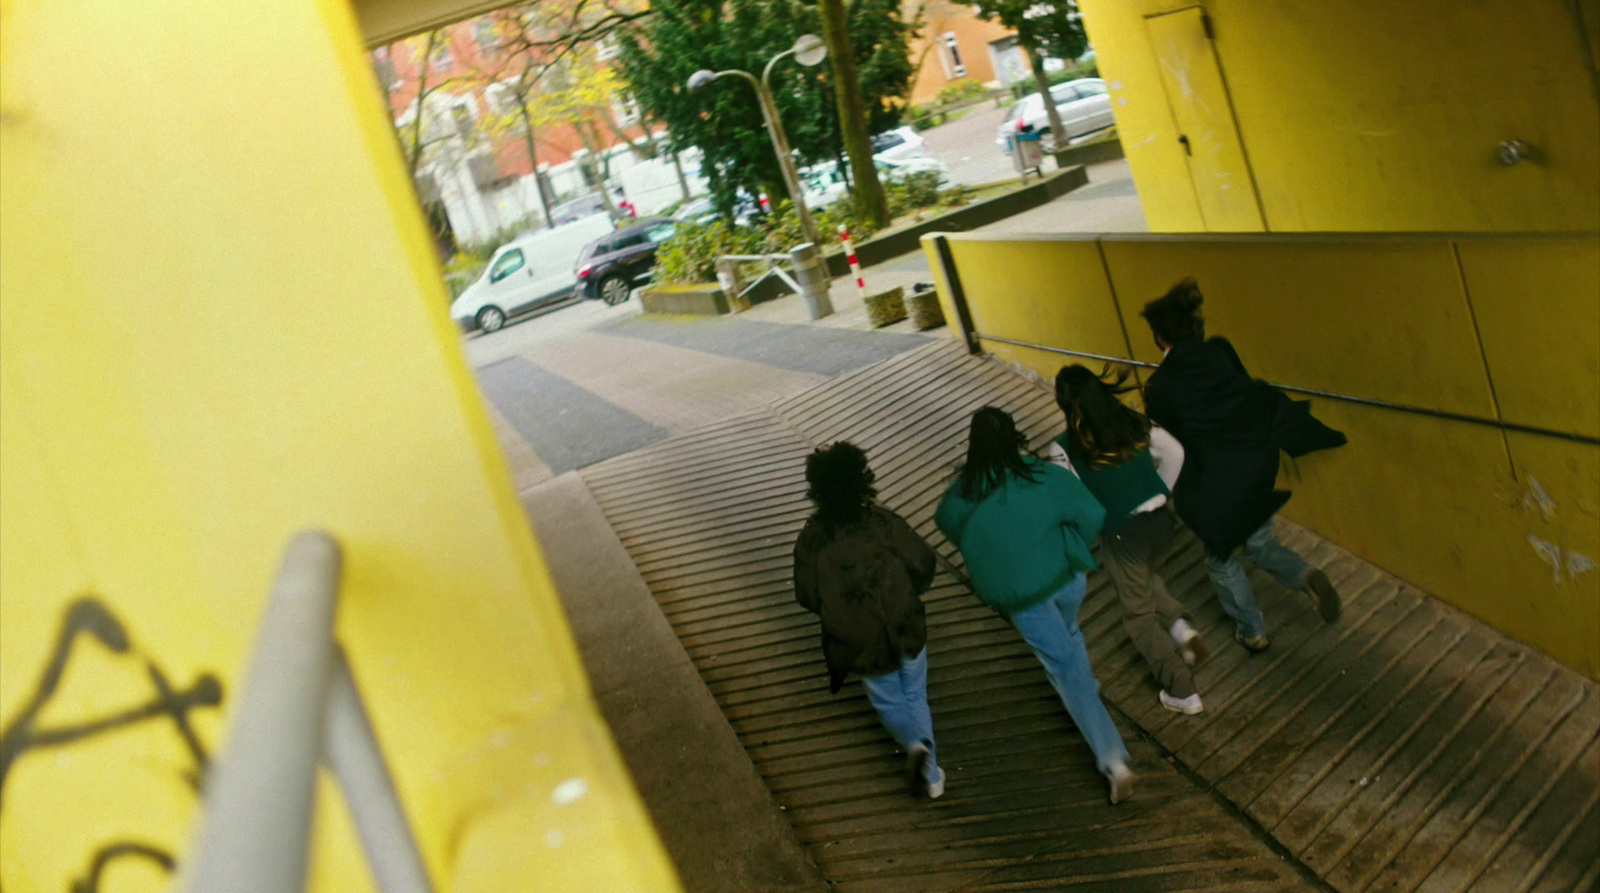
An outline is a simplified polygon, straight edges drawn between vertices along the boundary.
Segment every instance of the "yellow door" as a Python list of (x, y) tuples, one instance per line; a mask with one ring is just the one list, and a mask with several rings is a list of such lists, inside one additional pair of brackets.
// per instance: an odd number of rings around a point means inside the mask
[(1179, 140), (1184, 149), (1197, 200), (1207, 230), (1214, 232), (1265, 231), (1249, 166), (1242, 147), (1228, 94), (1214, 52), (1202, 9), (1193, 7), (1145, 19)]

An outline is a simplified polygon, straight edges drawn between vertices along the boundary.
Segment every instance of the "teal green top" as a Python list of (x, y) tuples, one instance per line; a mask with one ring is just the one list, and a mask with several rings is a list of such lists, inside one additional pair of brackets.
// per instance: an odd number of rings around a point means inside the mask
[(1027, 459), (1038, 480), (1034, 482), (1012, 475), (977, 503), (962, 497), (960, 477), (950, 485), (937, 510), (935, 522), (943, 535), (960, 549), (977, 595), (987, 604), (1008, 615), (1029, 608), (1057, 592), (1082, 571), (1095, 569), (1089, 546), (1099, 533), (1105, 511), (1073, 473), (1050, 463)]
[(1070, 435), (1065, 433), (1054, 441), (1065, 451), (1079, 477), (1106, 512), (1103, 532), (1109, 534), (1131, 519), (1136, 508), (1157, 495), (1170, 496), (1170, 492), (1161, 478), (1148, 448), (1141, 449), (1123, 464), (1096, 469), (1091, 467), (1087, 457), (1072, 446)]

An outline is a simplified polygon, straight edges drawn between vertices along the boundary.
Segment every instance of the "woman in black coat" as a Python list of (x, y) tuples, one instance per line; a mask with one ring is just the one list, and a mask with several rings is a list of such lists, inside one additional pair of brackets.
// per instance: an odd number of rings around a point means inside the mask
[(1179, 515), (1205, 545), (1207, 571), (1226, 612), (1236, 623), (1235, 639), (1252, 652), (1267, 648), (1265, 622), (1236, 553), (1240, 552), (1290, 590), (1305, 590), (1316, 598), (1322, 618), (1330, 623), (1340, 615), (1340, 597), (1325, 574), (1279, 542), (1273, 534), (1273, 519), (1291, 493), (1275, 488), (1280, 448), (1294, 456), (1345, 444), (1345, 437), (1311, 417), (1306, 403), (1293, 401), (1266, 383), (1251, 379), (1231, 343), (1221, 337), (1206, 339), (1200, 309), (1204, 298), (1193, 279), (1186, 279), (1142, 311), (1165, 358), (1145, 387), (1146, 415), (1181, 441), (1186, 459), (1173, 497)]

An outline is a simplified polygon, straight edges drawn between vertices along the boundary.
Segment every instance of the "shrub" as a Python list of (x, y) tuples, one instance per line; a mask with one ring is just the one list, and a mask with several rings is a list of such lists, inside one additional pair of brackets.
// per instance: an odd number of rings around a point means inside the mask
[(935, 105), (949, 105), (963, 100), (976, 98), (984, 95), (989, 91), (984, 85), (974, 80), (965, 78), (947, 84), (940, 89), (935, 99)]
[(762, 249), (760, 233), (752, 229), (730, 226), (724, 219), (714, 219), (704, 223), (680, 222), (671, 238), (662, 244), (658, 252), (654, 278), (664, 284), (690, 284), (714, 281), (716, 277), (716, 259), (723, 254), (758, 254)]

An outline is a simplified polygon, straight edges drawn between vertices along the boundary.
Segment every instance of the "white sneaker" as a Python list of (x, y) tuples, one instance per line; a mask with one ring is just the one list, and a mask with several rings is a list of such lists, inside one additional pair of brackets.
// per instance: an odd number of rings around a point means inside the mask
[(910, 747), (907, 755), (906, 772), (905, 777), (908, 791), (913, 797), (921, 794), (926, 790), (925, 767), (931, 755), (929, 747), (921, 742), (914, 742)]
[(1115, 805), (1131, 797), (1134, 787), (1136, 777), (1130, 768), (1123, 761), (1118, 761), (1111, 764), (1106, 773), (1110, 786), (1110, 803)]
[(1189, 625), (1186, 620), (1180, 618), (1173, 625), (1170, 631), (1171, 636), (1180, 649), (1181, 657), (1187, 665), (1193, 667), (1205, 661), (1209, 655), (1209, 650), (1198, 632)]
[(929, 799), (937, 799), (941, 797), (945, 791), (945, 785), (946, 777), (943, 769), (939, 768), (937, 777), (935, 780), (927, 782), (926, 789), (926, 794)]
[(1170, 695), (1163, 689), (1159, 695), (1162, 706), (1169, 710), (1187, 715), (1194, 715), (1202, 713), (1204, 709), (1202, 701), (1198, 692), (1185, 698), (1176, 698)]

